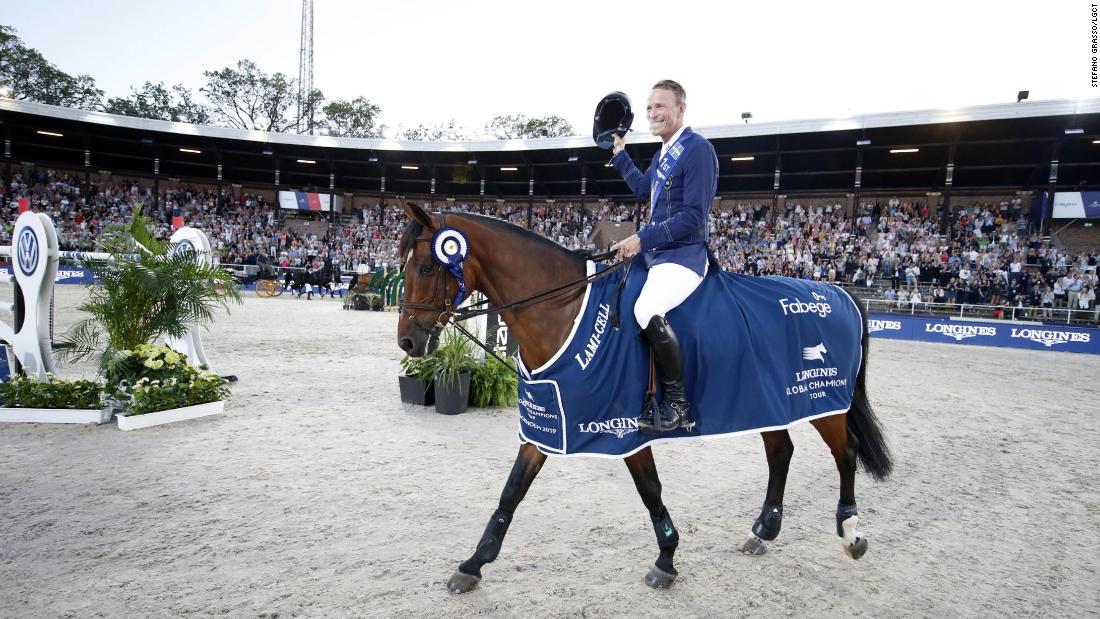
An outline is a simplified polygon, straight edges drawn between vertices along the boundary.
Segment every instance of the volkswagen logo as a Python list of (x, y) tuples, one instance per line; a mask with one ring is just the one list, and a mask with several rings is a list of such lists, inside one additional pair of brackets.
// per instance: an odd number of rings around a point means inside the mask
[(31, 276), (37, 268), (39, 259), (39, 242), (32, 228), (24, 227), (17, 236), (17, 241), (16, 245), (17, 253), (17, 262), (22, 273), (26, 276)]

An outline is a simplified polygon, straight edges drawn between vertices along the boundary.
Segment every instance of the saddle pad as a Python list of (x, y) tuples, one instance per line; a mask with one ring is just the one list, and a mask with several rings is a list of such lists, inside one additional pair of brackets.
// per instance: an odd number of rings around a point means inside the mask
[[(529, 371), (519, 358), (519, 438), (550, 455), (627, 456), (654, 442), (716, 437), (787, 428), (796, 423), (848, 411), (861, 361), (862, 322), (857, 306), (847, 294), (833, 285), (781, 277), (754, 277), (717, 271), (710, 272), (696, 291), (666, 317), (681, 343), (685, 367), (685, 387), (696, 425), (693, 431), (678, 430), (657, 435), (639, 432), (637, 423), (648, 382), (648, 349), (631, 310), (649, 272), (633, 267), (628, 274), (621, 270), (590, 284), (571, 334), (560, 350), (544, 366)], [(618, 286), (624, 276), (628, 278), (619, 297)]]

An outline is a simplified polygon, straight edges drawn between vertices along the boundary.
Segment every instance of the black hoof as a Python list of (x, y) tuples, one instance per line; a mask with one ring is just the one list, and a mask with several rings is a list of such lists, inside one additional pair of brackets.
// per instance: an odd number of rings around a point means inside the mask
[(460, 571), (456, 571), (450, 579), (447, 586), (450, 593), (455, 594), (460, 594), (472, 591), (477, 585), (482, 578), (478, 576), (466, 574)]
[(644, 579), (645, 584), (654, 589), (667, 589), (671, 587), (677, 578), (677, 574), (671, 574), (660, 569), (654, 565)]
[(845, 545), (844, 550), (849, 557), (855, 560), (860, 559), (866, 552), (868, 548), (868, 540), (864, 537), (860, 537), (851, 545)]

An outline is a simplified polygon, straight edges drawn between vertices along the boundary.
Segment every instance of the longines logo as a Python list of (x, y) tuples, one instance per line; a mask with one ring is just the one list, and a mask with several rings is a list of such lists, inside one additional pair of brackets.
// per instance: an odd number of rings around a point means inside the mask
[(28, 227), (24, 227), (18, 234), (17, 243), (17, 259), (20, 269), (25, 276), (29, 276), (33, 274), (38, 265), (40, 249), (37, 237), (32, 229)]
[(1011, 328), (1011, 338), (1026, 339), (1042, 344), (1047, 347), (1068, 342), (1090, 343), (1092, 334), (1083, 332), (1075, 332), (1022, 328)]
[(940, 323), (936, 324), (925, 324), (925, 331), (929, 333), (938, 333), (949, 337), (953, 337), (957, 341), (977, 336), (996, 336), (996, 327)]
[(869, 333), (874, 333), (880, 331), (901, 331), (902, 326), (900, 321), (873, 319), (868, 319), (868, 329)]
[(622, 438), (626, 435), (638, 431), (638, 418), (624, 418), (620, 417), (596, 422), (596, 421), (578, 424), (578, 428), (581, 433), (604, 433), (613, 434), (618, 438)]

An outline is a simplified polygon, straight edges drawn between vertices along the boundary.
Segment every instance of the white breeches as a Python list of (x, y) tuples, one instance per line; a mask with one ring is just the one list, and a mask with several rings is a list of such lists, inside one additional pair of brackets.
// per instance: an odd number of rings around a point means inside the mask
[[(673, 263), (661, 263), (650, 268), (648, 278), (641, 291), (634, 308), (635, 318), (642, 329), (646, 328), (653, 316), (663, 316), (688, 298), (704, 279), (687, 267)], [(709, 265), (705, 269), (704, 274)]]

